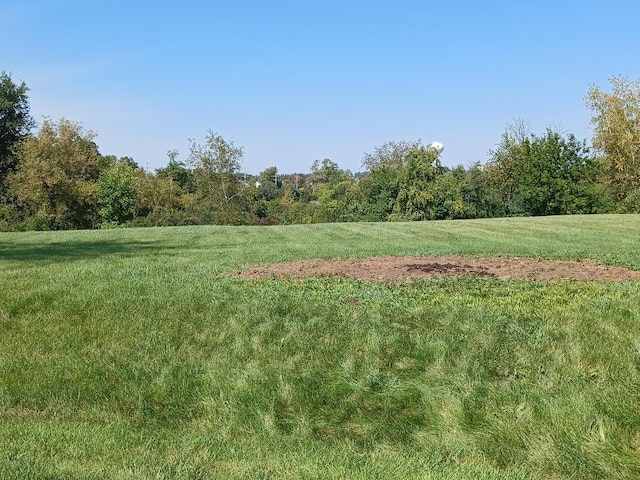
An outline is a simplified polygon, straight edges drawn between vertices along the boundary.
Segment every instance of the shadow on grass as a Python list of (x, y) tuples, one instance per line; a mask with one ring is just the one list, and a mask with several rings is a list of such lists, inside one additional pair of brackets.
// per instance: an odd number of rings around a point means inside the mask
[(9, 244), (0, 242), (0, 260), (51, 262), (79, 260), (111, 255), (124, 256), (139, 255), (145, 252), (152, 254), (164, 253), (174, 248), (164, 245), (160, 242), (146, 241), (90, 241), (84, 240), (82, 241), (72, 241), (30, 244)]

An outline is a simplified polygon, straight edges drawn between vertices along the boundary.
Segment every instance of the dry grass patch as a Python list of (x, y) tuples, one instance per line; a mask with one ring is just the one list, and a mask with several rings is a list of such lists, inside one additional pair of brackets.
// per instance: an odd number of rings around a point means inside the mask
[(233, 275), (242, 278), (289, 278), (300, 279), (337, 276), (354, 278), (367, 281), (401, 283), (408, 283), (415, 279), (460, 276), (474, 276), (493, 277), (501, 279), (519, 279), (535, 281), (559, 281), (568, 280), (591, 281), (627, 281), (640, 278), (640, 271), (631, 270), (623, 267), (602, 265), (589, 260), (581, 261), (555, 261), (530, 258), (470, 258), (459, 256), (431, 256), (425, 257), (381, 256), (361, 259), (306, 260), (273, 264), (253, 267), (245, 271), (237, 272)]

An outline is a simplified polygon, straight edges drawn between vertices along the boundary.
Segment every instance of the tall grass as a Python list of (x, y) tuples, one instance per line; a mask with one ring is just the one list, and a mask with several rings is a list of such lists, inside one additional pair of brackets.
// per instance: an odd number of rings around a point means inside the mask
[(498, 281), (490, 278), (420, 281), (405, 287), (342, 279), (278, 280), (237, 280), (226, 275), (252, 264), (307, 258), (362, 257), (370, 255), (435, 254), (494, 255), (593, 260), (640, 269), (639, 241), (640, 216), (592, 216), (396, 224), (359, 224), (276, 227), (197, 227), (73, 232), (2, 234), (0, 240), (0, 478), (423, 478), (431, 479), (638, 478), (640, 471), (640, 283)]

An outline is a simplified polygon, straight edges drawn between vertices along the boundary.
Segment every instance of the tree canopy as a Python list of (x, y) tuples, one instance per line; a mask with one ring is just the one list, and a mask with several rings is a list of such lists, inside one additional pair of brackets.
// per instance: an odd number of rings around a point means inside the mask
[(255, 224), (264, 225), (318, 222), (432, 220), (505, 216), (573, 214), (620, 212), (640, 212), (640, 82), (613, 77), (611, 93), (592, 86), (585, 101), (593, 113), (593, 147), (573, 136), (548, 128), (543, 135), (533, 134), (528, 123), (519, 119), (509, 123), (487, 162), (453, 167), (443, 166), (439, 152), (422, 145), (420, 141), (388, 141), (364, 154), (361, 165), (367, 170), (354, 174), (329, 158), (313, 161), (307, 173), (282, 173), (274, 165), (255, 175), (242, 171), (243, 147), (209, 129), (202, 144), (190, 139), (187, 159), (180, 162), (178, 150), (168, 150), (169, 164), (152, 173), (140, 168), (133, 158), (101, 154), (95, 141), (96, 134), (71, 120), (45, 120), (34, 136), (25, 83), (15, 84), (6, 73), (0, 74), (0, 230), (90, 228), (200, 224)]
[(103, 164), (97, 146), (94, 142), (95, 133), (83, 129), (82, 125), (65, 119), (57, 121), (45, 120), (37, 136), (27, 138), (22, 142), (20, 150), (20, 162), (16, 172), (9, 176), (8, 183), (19, 204), (41, 227), (55, 229), (78, 228), (88, 228), (96, 225), (98, 209), (98, 189), (97, 184)]
[(640, 211), (640, 80), (631, 81), (622, 77), (611, 77), (610, 82), (613, 89), (609, 92), (602, 91), (598, 86), (592, 86), (586, 97), (586, 103), (593, 114), (591, 121), (594, 131), (592, 142), (595, 149), (603, 155), (604, 165), (604, 171), (607, 181), (617, 200), (622, 203), (624, 207), (633, 211)]
[(248, 208), (247, 210), (248, 199), (245, 194), (246, 188), (240, 181), (238, 177), (244, 152), (243, 147), (236, 147), (233, 141), (226, 140), (219, 134), (209, 130), (202, 145), (190, 139), (190, 152), (188, 162), (193, 169), (196, 191), (199, 201), (200, 214), (209, 219), (210, 223), (226, 223), (238, 224), (247, 223)]
[(19, 159), (19, 151), (20, 143), (36, 124), (30, 115), (30, 107), (27, 94), (29, 90), (24, 82), (18, 84), (14, 83), (9, 74), (3, 71), (0, 75), (0, 196), (4, 191), (4, 183), (8, 174), (16, 169)]

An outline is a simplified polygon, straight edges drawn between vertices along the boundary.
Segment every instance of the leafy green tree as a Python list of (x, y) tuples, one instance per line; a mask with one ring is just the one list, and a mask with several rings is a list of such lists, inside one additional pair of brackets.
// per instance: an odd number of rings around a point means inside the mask
[(363, 177), (359, 184), (363, 203), (362, 209), (363, 213), (363, 219), (369, 221), (387, 221), (396, 209), (397, 199), (401, 185), (402, 167), (387, 164), (383, 164), (373, 169)]
[(81, 124), (62, 119), (57, 122), (46, 120), (35, 137), (26, 138), (20, 145), (20, 162), (17, 170), (8, 177), (9, 188), (24, 216), (29, 217), (29, 228), (59, 229), (89, 228), (96, 225), (99, 217), (99, 194), (97, 182), (102, 169), (102, 158), (94, 141), (95, 133), (84, 130)]
[(374, 147), (374, 151), (370, 153), (365, 153), (362, 160), (362, 166), (368, 171), (378, 170), (384, 167), (400, 168), (405, 166), (407, 156), (412, 152), (419, 149), (422, 146), (420, 141), (389, 141), (379, 146)]
[(594, 129), (592, 143), (595, 149), (603, 155), (603, 169), (608, 183), (617, 201), (628, 208), (640, 210), (640, 205), (626, 199), (640, 198), (640, 193), (636, 192), (640, 187), (640, 80), (630, 81), (622, 77), (614, 77), (610, 79), (612, 87), (612, 92), (604, 92), (594, 85), (590, 88), (586, 97), (586, 104), (593, 114), (591, 121)]
[(199, 224), (197, 216), (193, 212), (195, 203), (195, 194), (186, 191), (169, 176), (159, 176), (140, 170), (136, 170), (132, 183), (135, 201), (135, 217), (132, 224), (142, 226), (161, 226)]
[(487, 165), (481, 165), (478, 161), (465, 171), (467, 187), (466, 194), (466, 202), (469, 207), (469, 218), (487, 218), (504, 216), (505, 212), (501, 197), (500, 186), (492, 181), (492, 174), (494, 173), (491, 166)]
[(318, 203), (313, 213), (313, 221), (319, 223), (361, 221), (363, 217), (361, 210), (362, 199), (358, 183), (353, 179), (348, 179), (325, 185), (321, 190), (318, 196)]
[(544, 215), (592, 213), (595, 199), (591, 196), (591, 189), (596, 179), (597, 167), (585, 142), (578, 141), (573, 135), (563, 138), (559, 133), (547, 130), (545, 136), (539, 137), (534, 136), (524, 141), (522, 145), (525, 167), (519, 176), (518, 193), (524, 211), (530, 215)]
[(423, 147), (421, 147), (410, 152), (406, 157), (406, 165), (401, 169), (400, 184), (397, 199), (397, 213), (408, 219), (419, 220), (426, 220), (431, 219), (431, 211), (433, 207), (434, 197), (433, 183), (439, 170), (437, 159), (437, 154)]
[(122, 157), (118, 157), (114, 155), (101, 155), (101, 170), (105, 170), (117, 163), (129, 165), (127, 166), (131, 167), (134, 171), (140, 168), (138, 164), (130, 157), (126, 156)]
[(506, 215), (547, 215), (599, 212), (602, 203), (596, 186), (599, 165), (590, 153), (586, 143), (578, 141), (572, 134), (565, 137), (549, 129), (544, 136), (530, 135), (524, 138), (517, 138), (508, 132), (503, 135), (503, 139), (484, 172), (490, 179), (490, 183), (499, 193)]
[(257, 194), (259, 199), (267, 202), (278, 198), (279, 194), (278, 190), (280, 186), (277, 178), (278, 172), (277, 167), (273, 166), (266, 169), (259, 174), (257, 180), (256, 180), (259, 185), (257, 188)]
[(249, 190), (241, 182), (238, 175), (244, 153), (242, 147), (236, 147), (233, 142), (225, 140), (222, 136), (209, 130), (204, 145), (200, 145), (190, 139), (190, 152), (188, 162), (193, 169), (194, 181), (198, 203), (195, 207), (202, 223), (227, 224), (245, 224), (251, 222), (251, 210), (250, 199), (247, 194)]
[(279, 198), (269, 202), (268, 209), (268, 217), (281, 224), (297, 224), (312, 223), (315, 209), (317, 208), (317, 202), (311, 203), (305, 203), (297, 201), (294, 189), (290, 188), (283, 188), (283, 193)]
[(436, 155), (428, 150), (418, 141), (401, 141), (397, 142), (386, 142), (381, 146), (375, 147), (374, 152), (365, 154), (362, 161), (363, 166), (369, 171), (360, 182), (360, 189), (363, 200), (362, 212), (365, 219), (372, 221), (419, 219), (428, 217), (425, 209), (430, 200), (430, 191), (424, 187), (430, 184), (440, 170)]
[(354, 214), (357, 209), (358, 186), (354, 177), (349, 170), (340, 169), (337, 163), (325, 158), (322, 162), (315, 160), (311, 167), (311, 171), (305, 181), (310, 184), (314, 204), (309, 206), (309, 210), (313, 210), (311, 222), (319, 222), (354, 221), (360, 219)]
[(350, 171), (340, 169), (337, 163), (327, 158), (321, 161), (315, 160), (311, 166), (311, 171), (307, 180), (312, 184), (313, 191), (316, 192), (324, 185), (341, 182), (347, 180), (352, 179), (353, 177)]
[(432, 192), (431, 203), (427, 210), (428, 218), (434, 220), (471, 218), (475, 217), (475, 206), (468, 201), (470, 187), (467, 181), (464, 168), (461, 165), (451, 170), (442, 171), (439, 175), (436, 176), (431, 187)]
[(486, 167), (485, 177), (489, 179), (489, 183), (494, 190), (499, 192), (502, 215), (519, 215), (523, 213), (516, 197), (519, 179), (519, 172), (526, 167), (526, 159), (523, 158), (521, 146), (531, 134), (528, 124), (520, 118), (507, 125), (501, 137), (501, 141), (497, 148), (490, 152), (491, 158)]
[(0, 76), (0, 196), (5, 192), (5, 181), (8, 174), (16, 170), (18, 163), (20, 142), (28, 136), (35, 123), (29, 113), (30, 109), (27, 93), (29, 89), (23, 81), (18, 85), (13, 82), (9, 74), (1, 71)]
[(122, 224), (133, 219), (135, 211), (135, 191), (133, 187), (133, 181), (135, 174), (134, 170), (129, 162), (122, 161), (115, 163), (101, 174), (99, 181), (99, 197), (102, 207), (100, 211), (103, 221), (109, 224)]
[(195, 192), (195, 187), (193, 177), (193, 172), (187, 168), (185, 164), (176, 160), (178, 154), (178, 150), (171, 150), (167, 153), (170, 159), (168, 164), (165, 168), (160, 168), (155, 171), (157, 177), (162, 178), (171, 178), (183, 191), (191, 193)]

